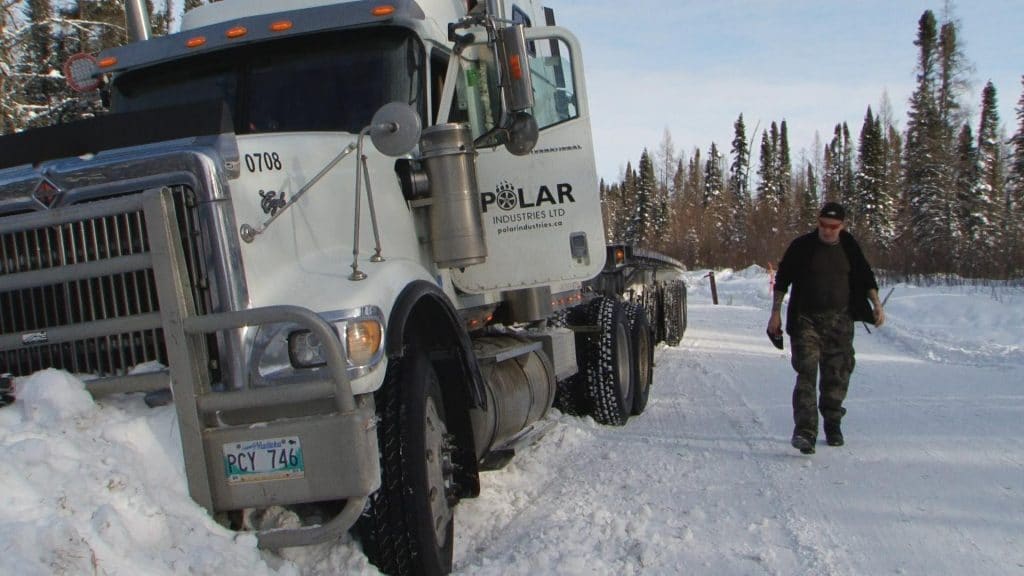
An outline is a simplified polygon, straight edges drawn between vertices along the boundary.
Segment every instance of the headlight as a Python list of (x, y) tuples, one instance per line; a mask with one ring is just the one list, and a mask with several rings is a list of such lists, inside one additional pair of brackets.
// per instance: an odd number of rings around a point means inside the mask
[[(302, 370), (327, 366), (326, 350), (318, 336), (294, 323), (263, 325), (255, 339), (253, 353), (255, 357), (254, 383), (258, 386), (287, 382), (300, 375)], [(384, 324), (383, 315), (378, 307), (369, 306), (355, 309), (326, 312), (318, 314), (333, 327), (334, 333), (340, 337), (345, 356), (344, 360), (349, 377), (356, 378), (368, 373), (383, 359), (383, 342)]]
[[(349, 366), (359, 367), (368, 365), (376, 358), (381, 347), (382, 331), (381, 325), (377, 320), (364, 318), (337, 322), (333, 324), (337, 332), (344, 331), (345, 337), (344, 345)], [(324, 355), (324, 349), (318, 337), (307, 330), (297, 330), (288, 334), (288, 351), (290, 364), (296, 368), (312, 368), (326, 365), (327, 361)]]
[(318, 337), (314, 334), (306, 330), (291, 332), (288, 336), (288, 348), (289, 360), (292, 366), (298, 368), (311, 368), (326, 365), (327, 361), (323, 354), (323, 346)]

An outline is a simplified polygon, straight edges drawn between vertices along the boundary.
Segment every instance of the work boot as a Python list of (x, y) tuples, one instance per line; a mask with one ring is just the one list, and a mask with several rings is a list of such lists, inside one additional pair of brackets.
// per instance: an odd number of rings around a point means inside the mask
[(826, 437), (826, 441), (829, 446), (844, 446), (844, 440), (839, 421), (826, 421), (824, 424), (824, 429)]
[(791, 441), (791, 445), (802, 453), (805, 454), (815, 454), (815, 440), (804, 435), (800, 434), (794, 434)]

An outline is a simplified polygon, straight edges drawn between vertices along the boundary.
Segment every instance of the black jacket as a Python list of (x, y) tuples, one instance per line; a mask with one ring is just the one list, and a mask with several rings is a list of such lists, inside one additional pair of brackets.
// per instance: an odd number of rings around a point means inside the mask
[[(793, 335), (797, 325), (797, 315), (800, 308), (801, 288), (806, 285), (811, 261), (815, 248), (821, 244), (818, 238), (818, 231), (814, 230), (795, 239), (787, 249), (780, 264), (776, 277), (774, 291), (786, 292), (792, 285), (792, 290), (786, 316), (786, 333)], [(839, 237), (842, 248), (850, 264), (850, 301), (848, 307), (849, 314), (853, 320), (874, 323), (873, 311), (867, 295), (870, 289), (878, 290), (876, 278), (858, 243), (848, 231), (842, 230)]]

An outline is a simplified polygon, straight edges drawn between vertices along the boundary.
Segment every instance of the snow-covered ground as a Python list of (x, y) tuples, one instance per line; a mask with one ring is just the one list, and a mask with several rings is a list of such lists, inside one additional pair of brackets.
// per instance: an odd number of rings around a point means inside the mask
[[(690, 273), (689, 329), (680, 347), (657, 349), (655, 380), (646, 414), (617, 429), (552, 412), (550, 432), (501, 471), (484, 474), (481, 498), (462, 502), (456, 520), (456, 572), (463, 574), (994, 574), (1024, 574), (1024, 288), (897, 286), (887, 306), (888, 324), (870, 334), (857, 327), (857, 361), (843, 426), (848, 445), (803, 456), (787, 445), (792, 426), (789, 401), (793, 377), (787, 352), (774, 350), (764, 335), (769, 300), (767, 274), (756, 268), (717, 274), (721, 305), (711, 306), (707, 278)], [(224, 575), (376, 573), (353, 541), (285, 551), (282, 555), (257, 551), (253, 536), (233, 534), (217, 525), (188, 497), (173, 408), (147, 409), (138, 396), (93, 402), (78, 379), (49, 370), (19, 382), (19, 402), (0, 411), (0, 574), (209, 574)]]

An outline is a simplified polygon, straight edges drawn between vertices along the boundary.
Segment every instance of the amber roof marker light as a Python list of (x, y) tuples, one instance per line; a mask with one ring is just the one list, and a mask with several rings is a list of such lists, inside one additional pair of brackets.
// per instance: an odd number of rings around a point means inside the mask
[(392, 15), (395, 11), (395, 7), (392, 5), (382, 5), (374, 7), (371, 11), (371, 14), (379, 17)]

